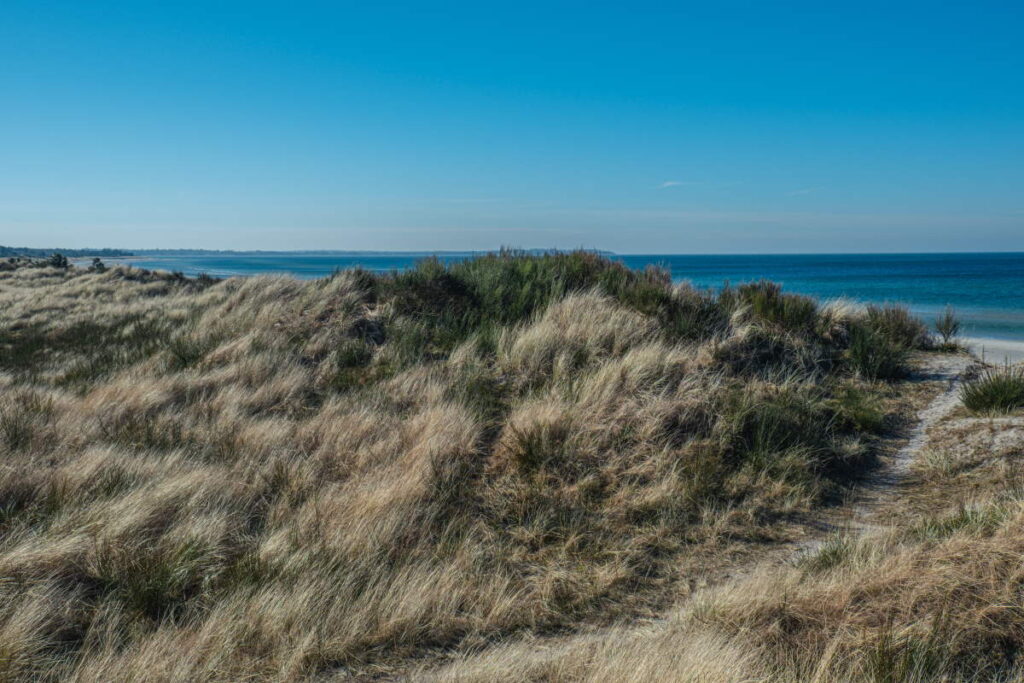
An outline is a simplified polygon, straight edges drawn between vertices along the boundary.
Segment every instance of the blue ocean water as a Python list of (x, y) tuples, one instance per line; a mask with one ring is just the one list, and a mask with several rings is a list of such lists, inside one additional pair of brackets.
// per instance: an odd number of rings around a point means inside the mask
[[(908, 305), (912, 311), (929, 320), (947, 304), (953, 306), (964, 321), (964, 335), (1024, 341), (1024, 253), (961, 253), (953, 254), (782, 255), (612, 255), (632, 269), (654, 264), (668, 268), (676, 281), (691, 281), (695, 286), (718, 288), (727, 282), (737, 284), (765, 278), (781, 283), (786, 291), (805, 294), (824, 299), (843, 297), (867, 303), (893, 302)], [(263, 252), (186, 255), (157, 255), (128, 258), (127, 262), (142, 268), (181, 271), (191, 276), (203, 272), (217, 276), (250, 275), (260, 273), (288, 273), (304, 278), (324, 277), (337, 269), (359, 266), (378, 273), (406, 269), (429, 253), (323, 253)], [(449, 252), (438, 255), (443, 261), (458, 261), (474, 254)]]

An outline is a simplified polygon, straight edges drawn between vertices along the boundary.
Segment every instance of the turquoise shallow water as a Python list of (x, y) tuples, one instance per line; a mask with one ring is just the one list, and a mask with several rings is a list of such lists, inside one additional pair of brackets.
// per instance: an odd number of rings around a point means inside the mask
[[(726, 281), (734, 284), (764, 278), (782, 283), (786, 290), (822, 298), (844, 297), (865, 302), (900, 302), (928, 320), (948, 303), (956, 308), (965, 323), (964, 335), (1024, 341), (1024, 253), (963, 253), (957, 254), (816, 255), (619, 255), (614, 257), (633, 269), (655, 264), (667, 267), (675, 280), (688, 280), (700, 287), (721, 287)], [(180, 271), (192, 275), (204, 272), (218, 276), (249, 275), (260, 273), (289, 273), (302, 278), (322, 277), (337, 269), (358, 265), (376, 272), (406, 269), (428, 253), (372, 253), (362, 254), (265, 252), (257, 253), (139, 256), (125, 261), (144, 268)], [(471, 257), (471, 253), (441, 253), (442, 260), (453, 261)]]

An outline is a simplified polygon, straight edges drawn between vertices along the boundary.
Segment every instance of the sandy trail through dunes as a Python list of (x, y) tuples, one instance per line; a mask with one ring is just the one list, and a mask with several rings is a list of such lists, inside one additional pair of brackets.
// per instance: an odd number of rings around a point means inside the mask
[[(707, 579), (705, 584), (680, 600), (675, 607), (656, 617), (643, 618), (627, 623), (556, 637), (532, 637), (523, 641), (501, 644), (499, 648), (525, 648), (530, 657), (555, 662), (577, 648), (596, 647), (611, 640), (635, 638), (659, 638), (679, 631), (688, 606), (706, 592), (739, 581), (756, 573), (798, 562), (802, 556), (812, 553), (837, 534), (859, 535), (883, 530), (889, 527), (885, 513), (902, 504), (912, 464), (929, 442), (929, 432), (960, 405), (959, 390), (964, 380), (981, 366), (976, 358), (965, 354), (928, 354), (919, 360), (909, 382), (938, 384), (938, 392), (917, 415), (917, 419), (890, 454), (882, 457), (882, 464), (863, 481), (844, 504), (827, 511), (821, 517), (802, 523), (804, 537), (792, 543), (772, 547), (753, 561), (732, 568), (727, 572)], [(445, 666), (436, 669), (428, 666), (418, 672), (417, 679), (444, 680)], [(486, 658), (486, 650), (477, 655)]]

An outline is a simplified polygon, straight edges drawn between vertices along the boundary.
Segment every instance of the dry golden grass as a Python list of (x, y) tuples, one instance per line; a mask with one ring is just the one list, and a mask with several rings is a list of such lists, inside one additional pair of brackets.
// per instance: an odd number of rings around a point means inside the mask
[(783, 565), (765, 561), (750, 574), (709, 589), (661, 619), (544, 641), (525, 639), (478, 653), (458, 656), (444, 666), (424, 665), (412, 676), (418, 680), (462, 682), (496, 680), (529, 681), (957, 681), (1024, 680), (1024, 668), (1019, 657), (1024, 641), (1024, 486), (1024, 414), (989, 420), (954, 414), (931, 430), (928, 446), (914, 466), (915, 477), (901, 491), (892, 529), (838, 533), (817, 549)]
[[(633, 275), (585, 255), (566, 259), (516, 257), (450, 274), (429, 264), (407, 276), (376, 277), (354, 270), (311, 283), (271, 276), (202, 283), (123, 268), (98, 274), (27, 267), (0, 274), (0, 677), (11, 680), (290, 680), (321, 676), (393, 674), (450, 656), (466, 658), (448, 673), (426, 664), (419, 674), (463, 679), (646, 680), (727, 680), (736, 671), (754, 671), (803, 628), (821, 653), (836, 633), (813, 598), (806, 621), (780, 627), (782, 594), (758, 595), (799, 580), (788, 572), (699, 617), (722, 627), (696, 629), (690, 617), (643, 632), (608, 625), (650, 614), (688, 592), (695, 575), (721, 565), (731, 551), (786, 537), (783, 521), (815, 509), (872, 462), (873, 398), (891, 390), (853, 376), (857, 361), (845, 355), (850, 326), (867, 324), (863, 315), (837, 305), (821, 311), (803, 300), (779, 304), (778, 292), (755, 290), (720, 297), (671, 286), (656, 274)], [(464, 288), (498, 266), (532, 277), (500, 307)], [(562, 652), (534, 652), (526, 640), (597, 629)], [(597, 273), (565, 286), (542, 269), (554, 267)], [(892, 580), (876, 590), (901, 601), (904, 584)], [(908, 573), (918, 560), (908, 553), (892, 569)], [(864, 601), (844, 592), (843, 605)]]

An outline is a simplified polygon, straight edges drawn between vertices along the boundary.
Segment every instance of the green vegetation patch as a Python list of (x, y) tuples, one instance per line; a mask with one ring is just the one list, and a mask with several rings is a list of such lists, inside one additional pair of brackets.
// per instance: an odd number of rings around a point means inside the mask
[(978, 378), (965, 383), (960, 390), (960, 396), (964, 406), (973, 412), (987, 414), (1005, 414), (1024, 407), (1024, 366), (1010, 367), (987, 371)]

